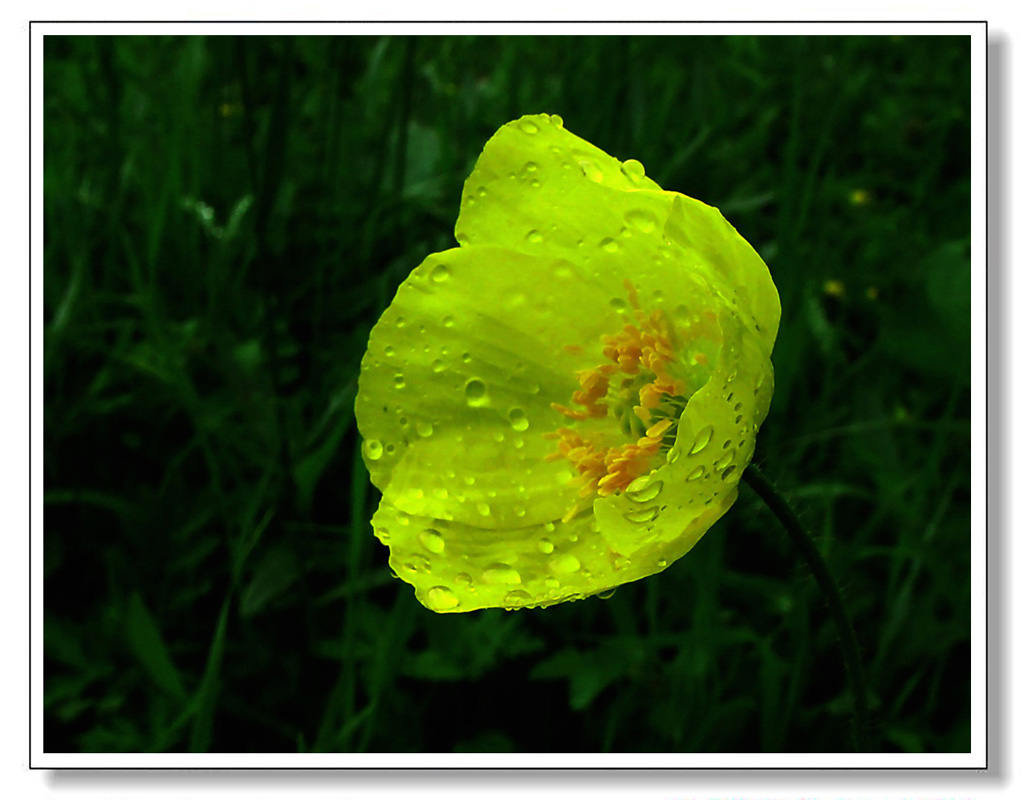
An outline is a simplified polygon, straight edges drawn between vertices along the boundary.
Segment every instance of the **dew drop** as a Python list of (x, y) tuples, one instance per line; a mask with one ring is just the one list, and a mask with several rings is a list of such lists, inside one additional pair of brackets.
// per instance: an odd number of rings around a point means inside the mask
[(488, 396), (486, 384), (482, 380), (474, 378), (468, 381), (465, 386), (465, 395), (468, 405), (475, 407), (483, 406), (488, 403)]
[(612, 588), (602, 592), (597, 593), (596, 596), (600, 599), (607, 600), (612, 598), (616, 591), (617, 587), (612, 587)]
[(560, 128), (563, 127), (563, 119), (558, 115), (551, 115), (550, 119), (552, 124), (556, 127)]
[(641, 523), (653, 521), (660, 514), (660, 509), (656, 506), (651, 506), (646, 508), (624, 514), (623, 516), (625, 520), (635, 523)]
[(666, 458), (666, 463), (671, 464), (675, 463), (679, 459), (681, 452), (678, 447), (673, 447), (669, 452)]
[(477, 509), (481, 516), (489, 516), (491, 512), (490, 506), (486, 503), (481, 503), (477, 505)]
[(423, 555), (415, 554), (403, 565), (406, 570), (413, 572), (429, 572), (430, 568), (430, 562)]
[(384, 348), (384, 355), (388, 357), (393, 357), (395, 354), (395, 348), (389, 345)]
[(424, 548), (433, 553), (440, 554), (445, 550), (445, 541), (439, 532), (433, 529), (425, 529), (418, 537), (420, 542)]
[(690, 473), (687, 477), (687, 481), (694, 481), (699, 479), (703, 476), (705, 471), (703, 466), (699, 465), (693, 470)]
[(459, 573), (455, 578), (454, 582), (458, 586), (469, 588), (473, 586), (473, 581), (471, 576), (467, 573)]
[(531, 173), (536, 171), (538, 168), (536, 163), (532, 162), (527, 162), (524, 166), (524, 170)]
[(549, 577), (545, 579), (545, 585), (550, 589), (556, 589), (561, 585), (557, 579)]
[(381, 442), (375, 439), (365, 440), (363, 444), (363, 449), (365, 457), (370, 460), (373, 461), (380, 459), (383, 454), (383, 446)]
[(395, 323), (396, 327), (401, 328), (405, 326), (406, 322), (403, 317), (400, 316), (396, 318)]
[(449, 588), (439, 585), (431, 588), (427, 594), (428, 605), (435, 610), (446, 610), (451, 609), (459, 605), (459, 600), (453, 592)]
[(586, 159), (579, 159), (578, 163), (585, 176), (596, 183), (602, 183), (604, 178), (603, 172), (592, 162)]
[(650, 233), (654, 231), (657, 226), (657, 220), (653, 213), (643, 209), (634, 209), (626, 212), (624, 219), (627, 224), (643, 233)]
[(578, 559), (574, 556), (570, 554), (566, 554), (552, 559), (551, 564), (551, 568), (556, 572), (567, 574), (575, 572), (579, 570), (581, 565)]
[(522, 131), (528, 134), (536, 134), (539, 130), (538, 126), (531, 121), (527, 120), (523, 120), (520, 124), (520, 127)]
[(621, 555), (615, 557), (613, 562), (613, 566), (615, 570), (620, 571), (628, 567), (631, 563), (629, 559)]
[(529, 243), (534, 244), (540, 244), (543, 240), (543, 235), (539, 230), (534, 229), (529, 231), (526, 235), (526, 239)]
[(433, 427), (431, 423), (423, 421), (416, 423), (416, 431), (419, 436), (423, 438), (430, 437), (433, 433)]
[(548, 538), (544, 538), (538, 541), (538, 548), (541, 552), (545, 554), (549, 554), (553, 552), (555, 548), (552, 542)]
[(529, 428), (529, 420), (527, 419), (525, 411), (521, 408), (516, 407), (511, 409), (509, 412), (509, 418), (511, 426), (513, 429), (520, 432), (525, 431)]
[(436, 359), (432, 362), (431, 366), (434, 373), (439, 373), (444, 371), (445, 367), (444, 362), (440, 359)]
[(612, 253), (618, 252), (619, 246), (617, 242), (612, 238), (606, 238), (599, 243), (601, 247), (605, 252)]
[(709, 425), (697, 433), (689, 453), (691, 456), (697, 454), (706, 448), (712, 439), (713, 431), (713, 426)]
[(643, 503), (652, 501), (661, 493), (663, 486), (663, 482), (658, 480), (654, 480), (649, 476), (642, 476), (633, 481), (625, 492), (626, 497), (635, 502)]
[(436, 284), (440, 284), (446, 282), (450, 276), (449, 268), (443, 264), (437, 264), (432, 270), (430, 274), (431, 281)]
[(453, 327), (454, 323), (454, 318), (450, 315), (444, 317), (442, 321), (443, 327), (449, 328)]
[(731, 465), (724, 470), (721, 475), (722, 480), (728, 480), (732, 474), (736, 471), (736, 465)]
[(663, 558), (659, 559), (656, 561), (658, 567), (664, 569), (668, 564), (667, 560)]
[(532, 596), (527, 592), (523, 590), (513, 590), (506, 595), (503, 602), (506, 607), (511, 606), (521, 606), (533, 599)]
[(483, 573), (483, 577), (486, 582), (493, 584), (519, 584), (523, 581), (518, 571), (508, 565), (501, 563), (496, 563), (489, 566)]
[(626, 311), (627, 305), (625, 301), (620, 298), (612, 298), (610, 301), (610, 306), (618, 313), (623, 315)]
[(405, 381), (403, 373), (396, 373), (394, 377), (394, 384), (396, 388), (403, 388), (405, 385)]
[(635, 182), (641, 180), (645, 175), (645, 169), (642, 163), (634, 159), (627, 159), (622, 166), (622, 172)]
[(735, 455), (735, 450), (729, 449), (715, 464), (716, 470), (721, 471), (730, 465)]

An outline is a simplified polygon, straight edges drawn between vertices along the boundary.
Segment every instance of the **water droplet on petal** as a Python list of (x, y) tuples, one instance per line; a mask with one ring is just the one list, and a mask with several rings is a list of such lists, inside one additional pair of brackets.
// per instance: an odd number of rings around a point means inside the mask
[(566, 554), (555, 558), (551, 562), (551, 566), (554, 571), (562, 573), (571, 573), (579, 570), (581, 565), (578, 559), (574, 556), (570, 554)]
[(551, 115), (550, 119), (552, 124), (556, 127), (560, 128), (563, 127), (563, 119), (558, 115)]
[(416, 423), (416, 431), (419, 436), (423, 438), (430, 437), (433, 433), (433, 427), (431, 423), (423, 421)]
[(427, 594), (427, 605), (434, 610), (447, 610), (455, 607), (459, 605), (459, 600), (453, 592), (449, 588), (439, 585), (431, 588)]
[(585, 176), (596, 183), (602, 183), (604, 178), (603, 172), (590, 160), (580, 158), (577, 163), (578, 163)]
[(732, 474), (736, 471), (736, 465), (731, 465), (724, 470), (721, 475), (722, 480), (728, 480)]
[(481, 516), (489, 516), (491, 512), (490, 506), (486, 503), (481, 503), (477, 505), (477, 509)]
[(403, 373), (396, 373), (394, 377), (394, 384), (396, 388), (403, 388), (405, 385), (405, 381)]
[(523, 409), (518, 407), (510, 409), (509, 416), (510, 424), (514, 430), (522, 432), (529, 428), (529, 422)]
[(626, 223), (643, 233), (650, 233), (654, 231), (657, 226), (657, 220), (652, 212), (642, 209), (635, 209), (626, 212), (624, 216)]
[(687, 481), (694, 481), (699, 479), (703, 476), (705, 471), (703, 466), (697, 466), (687, 477)]
[(610, 301), (610, 306), (618, 313), (623, 315), (626, 311), (627, 305), (625, 301), (620, 298), (612, 298)]
[(474, 378), (468, 381), (465, 386), (465, 394), (468, 405), (476, 407), (483, 406), (488, 403), (488, 396), (486, 384), (482, 380)]
[(735, 450), (729, 449), (715, 464), (716, 470), (721, 471), (730, 465), (735, 455)]
[(599, 243), (601, 247), (605, 252), (614, 253), (619, 250), (619, 244), (612, 238), (606, 238)]
[(625, 493), (626, 497), (635, 502), (645, 503), (655, 499), (661, 493), (663, 486), (663, 482), (659, 480), (652, 480), (652, 476), (648, 475), (639, 477), (630, 484)]
[(449, 279), (450, 275), (448, 267), (443, 264), (437, 264), (431, 271), (430, 275), (431, 281), (437, 284), (444, 283)]
[(380, 459), (383, 454), (383, 446), (380, 441), (373, 439), (364, 441), (363, 446), (363, 450), (366, 458), (373, 461)]
[(524, 120), (520, 122), (520, 127), (522, 131), (528, 134), (536, 134), (539, 130), (538, 126), (531, 121), (527, 120)]
[(393, 357), (395, 354), (395, 348), (389, 345), (384, 348), (384, 355), (388, 357)]
[(692, 448), (691, 446), (690, 455), (696, 455), (708, 446), (712, 438), (713, 432), (713, 426), (709, 425), (697, 433)]
[(483, 577), (486, 582), (493, 584), (518, 584), (522, 582), (519, 572), (506, 564), (496, 563), (488, 567), (483, 573)]
[(538, 541), (538, 548), (541, 552), (545, 554), (549, 554), (553, 552), (555, 548), (552, 542), (548, 539), (545, 538)]
[(618, 587), (612, 587), (612, 588), (602, 592), (597, 593), (596, 595), (599, 599), (606, 600), (611, 599), (615, 593)]
[(536, 163), (532, 162), (527, 162), (524, 166), (524, 170), (527, 172), (535, 172), (538, 168)]
[(624, 514), (623, 516), (625, 520), (635, 523), (641, 523), (653, 521), (660, 514), (660, 509), (656, 506), (651, 506), (646, 508)]
[(540, 244), (543, 240), (543, 235), (540, 231), (536, 230), (532, 230), (527, 233), (526, 237), (527, 241), (533, 244)]
[(503, 603), (506, 607), (510, 606), (519, 607), (532, 600), (532, 596), (527, 592), (523, 590), (513, 590), (505, 596)]
[(645, 175), (645, 169), (642, 163), (634, 159), (627, 159), (622, 166), (622, 172), (628, 177), (635, 182), (640, 181)]
[(431, 552), (438, 554), (442, 553), (445, 548), (445, 541), (438, 531), (431, 529), (426, 529), (419, 535), (419, 539), (424, 548)]
[(467, 573), (459, 573), (455, 578), (455, 583), (456, 585), (468, 588), (473, 586), (473, 581), (471, 576)]

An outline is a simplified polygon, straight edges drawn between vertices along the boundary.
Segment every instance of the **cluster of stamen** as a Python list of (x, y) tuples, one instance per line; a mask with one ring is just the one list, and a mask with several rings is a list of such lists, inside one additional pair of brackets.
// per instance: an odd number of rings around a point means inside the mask
[[(577, 421), (606, 418), (611, 410), (620, 420), (622, 432), (629, 436), (643, 434), (635, 441), (620, 445), (603, 446), (573, 428), (563, 427), (545, 436), (558, 441), (557, 450), (546, 457), (550, 461), (566, 458), (576, 468), (581, 498), (594, 494), (607, 496), (623, 490), (639, 477), (650, 472), (658, 455), (671, 447), (675, 437), (675, 427), (686, 401), (684, 382), (668, 373), (668, 365), (676, 361), (669, 327), (660, 308), (649, 315), (642, 312), (636, 288), (627, 279), (625, 285), (635, 321), (625, 325), (619, 334), (601, 337), (607, 363), (577, 373), (580, 388), (571, 396), (575, 409), (554, 402), (551, 407), (570, 420)], [(625, 402), (628, 398), (637, 400), (630, 408)]]

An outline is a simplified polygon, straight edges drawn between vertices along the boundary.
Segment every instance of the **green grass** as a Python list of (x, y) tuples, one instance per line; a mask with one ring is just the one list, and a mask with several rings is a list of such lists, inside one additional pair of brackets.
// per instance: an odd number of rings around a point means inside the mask
[(559, 113), (569, 129), (622, 159), (638, 158), (658, 182), (718, 206), (769, 262), (783, 302), (772, 410), (759, 436), (757, 462), (789, 494), (843, 589), (864, 652), (875, 741), (881, 750), (941, 752), (969, 750), (969, 41), (962, 37), (584, 37), (120, 38), (48, 36), (45, 41), (45, 747), (47, 751), (841, 751), (849, 748), (849, 699), (835, 629), (809, 573), (772, 517), (749, 490), (693, 552), (662, 574), (621, 588), (611, 597), (533, 611), (438, 616), (417, 605), (408, 586), (394, 579), (367, 522), (379, 499), (362, 466), (352, 408), (359, 363), (369, 330), (403, 278), (428, 253), (451, 246), (461, 185), (488, 136), (523, 113)]

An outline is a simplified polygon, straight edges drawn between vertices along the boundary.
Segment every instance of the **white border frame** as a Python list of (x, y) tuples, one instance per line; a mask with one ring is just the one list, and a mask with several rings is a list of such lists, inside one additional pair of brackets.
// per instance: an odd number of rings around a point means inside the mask
[(93, 754), (43, 752), (43, 635), (43, 564), (42, 373), (43, 334), (42, 275), (42, 126), (42, 40), (45, 35), (264, 34), (283, 32), (292, 35), (468, 34), (617, 35), (746, 35), (962, 35), (971, 36), (971, 136), (972, 336), (971, 389), (973, 443), (987, 442), (986, 300), (987, 254), (985, 247), (987, 215), (986, 23), (834, 23), (630, 23), (627, 30), (622, 23), (288, 23), (45, 23), (31, 25), (31, 277), (32, 447), (31, 492), (31, 719), (30, 766), (34, 768), (220, 768), (243, 769), (345, 768), (424, 769), (436, 768), (641, 769), (753, 769), (758, 770), (819, 769), (982, 769), (988, 766), (987, 652), (987, 509), (985, 500), (988, 477), (985, 448), (972, 447), (971, 650), (971, 753), (962, 754), (565, 754), (346, 754)]

